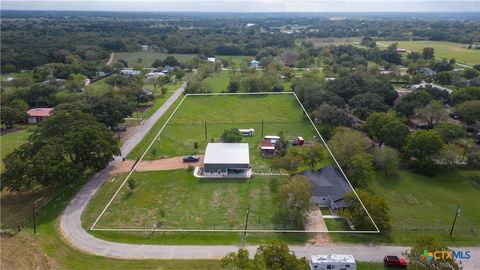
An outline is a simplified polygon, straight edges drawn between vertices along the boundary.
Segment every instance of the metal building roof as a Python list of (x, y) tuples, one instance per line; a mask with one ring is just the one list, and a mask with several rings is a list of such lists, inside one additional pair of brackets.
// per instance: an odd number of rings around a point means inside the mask
[(204, 162), (204, 164), (249, 164), (249, 148), (248, 143), (209, 143), (206, 148)]

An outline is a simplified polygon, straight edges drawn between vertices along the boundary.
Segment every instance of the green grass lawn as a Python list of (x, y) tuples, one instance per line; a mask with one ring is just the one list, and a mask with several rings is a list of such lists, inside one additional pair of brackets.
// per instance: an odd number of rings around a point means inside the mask
[[(281, 130), (287, 138), (302, 136), (309, 141), (316, 133), (311, 124), (305, 116), (294, 96), (289, 94), (282, 95), (216, 96), (188, 96), (182, 105), (152, 147), (150, 151), (146, 153), (145, 159), (156, 159), (160, 156), (180, 156), (195, 153), (193, 146), (196, 141), (199, 147), (197, 153), (203, 153), (207, 143), (213, 140), (218, 142), (224, 130), (232, 128), (253, 128), (257, 131), (253, 137), (243, 137), (243, 142), (249, 143), (251, 163), (255, 171), (269, 171), (270, 160), (261, 157), (258, 148), (262, 138), (262, 120), (263, 122), (263, 135), (277, 135)], [(205, 122), (207, 122), (207, 138), (205, 138)], [(147, 141), (140, 143), (148, 146)], [(155, 148), (156, 156), (152, 153)], [(152, 140), (152, 137), (145, 140)]]
[[(380, 196), (384, 197), (390, 209), (392, 231), (388, 237), (376, 235), (351, 235), (335, 234), (331, 235), (335, 240), (345, 242), (389, 242), (397, 244), (412, 244), (418, 236), (432, 236), (439, 240), (452, 245), (478, 245), (480, 237), (480, 213), (477, 200), (480, 195), (480, 171), (461, 171), (444, 174), (440, 174), (435, 177), (426, 177), (402, 170), (397, 177), (386, 177), (381, 174), (377, 174), (376, 179), (369, 184), (369, 189)], [(452, 239), (449, 234), (458, 203), (463, 207), (459, 218), (458, 217)], [(327, 221), (328, 229), (345, 228), (345, 223), (338, 221)]]
[(464, 44), (444, 41), (377, 41), (380, 43), (389, 45), (395, 42), (398, 42), (398, 46), (412, 51), (416, 51), (420, 52), (426, 47), (433, 47), (435, 52), (435, 58), (444, 58), (448, 59), (455, 58), (458, 63), (462, 63), (470, 65), (480, 64), (480, 53), (476, 50), (468, 49), (464, 47)]
[(207, 83), (212, 88), (213, 92), (228, 92), (227, 88), (230, 82), (230, 75), (231, 75), (230, 71), (227, 71), (223, 70), (225, 71), (220, 71), (215, 73), (211, 76), (205, 79), (204, 82)]
[(10, 131), (2, 132), (0, 136), (0, 153), (1, 157), (0, 166), (0, 171), (3, 171), (3, 159), (10, 153), (23, 144), (27, 142), (27, 140), (31, 133), (27, 126), (16, 126), (14, 131)]
[[(98, 228), (151, 228), (155, 222), (160, 228), (171, 229), (243, 229), (247, 210), (250, 206), (249, 229), (289, 229), (288, 222), (285, 215), (279, 215), (279, 210), (273, 201), (271, 189), (278, 185), (281, 177), (263, 177), (257, 176), (250, 180), (214, 179), (198, 179), (194, 177), (191, 171), (183, 170), (176, 171), (138, 172), (131, 176), (138, 184), (133, 192), (127, 187), (123, 188), (97, 224)], [(122, 178), (115, 180), (120, 182)]]
[[(170, 54), (166, 53), (156, 52), (150, 50), (148, 51), (126, 52), (116, 52), (114, 58), (114, 62), (119, 60), (123, 60), (127, 62), (130, 67), (136, 64), (141, 64), (145, 67), (150, 67), (154, 61), (158, 59), (163, 60), (168, 56), (172, 56), (176, 58), (180, 62), (184, 62), (197, 56), (197, 54)], [(139, 58), (143, 61), (138, 62)]]
[(99, 80), (91, 84), (86, 87), (86, 93), (90, 96), (102, 96), (111, 91), (113, 87), (110, 85), (106, 83), (106, 78)]

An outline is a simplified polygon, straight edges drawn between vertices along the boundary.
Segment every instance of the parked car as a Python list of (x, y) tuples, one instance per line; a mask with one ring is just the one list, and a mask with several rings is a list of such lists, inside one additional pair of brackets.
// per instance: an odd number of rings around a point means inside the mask
[(200, 158), (198, 157), (200, 156), (184, 156), (183, 158), (183, 162), (198, 162)]
[(407, 262), (405, 258), (397, 256), (393, 256), (389, 255), (384, 257), (384, 265), (387, 267), (393, 267), (406, 268), (407, 266)]

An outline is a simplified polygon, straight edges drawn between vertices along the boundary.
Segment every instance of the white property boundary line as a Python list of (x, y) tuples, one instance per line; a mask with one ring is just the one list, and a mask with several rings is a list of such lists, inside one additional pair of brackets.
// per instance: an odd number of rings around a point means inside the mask
[[(291, 233), (380, 233), (378, 227), (350, 182), (322, 136), (295, 93), (293, 92), (258, 92), (254, 93), (212, 93), (190, 94), (186, 94), (169, 117), (157, 134), (140, 157), (135, 165), (130, 171), (127, 176), (99, 215), (90, 228), (90, 230), (99, 231), (118, 231), (141, 232), (246, 232)], [(256, 230), (249, 229), (245, 230), (237, 229), (220, 229), (216, 230), (208, 229), (165, 229), (127, 228), (95, 228), (96, 225), (113, 201), (127, 181), (131, 175), (133, 173), (148, 151), (158, 138), (167, 125), (188, 96), (213, 96), (236, 95), (281, 95), (283, 94), (292, 94), (295, 98), (306, 116), (321, 139), (326, 148), (345, 178), (373, 224), (376, 230), (372, 231), (339, 231), (317, 230)]]

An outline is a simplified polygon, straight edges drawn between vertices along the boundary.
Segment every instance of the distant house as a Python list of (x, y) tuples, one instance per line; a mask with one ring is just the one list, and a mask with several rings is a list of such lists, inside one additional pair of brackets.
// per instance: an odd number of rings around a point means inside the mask
[(161, 71), (162, 73), (167, 74), (175, 69), (175, 68), (168, 65), (166, 65)]
[(328, 207), (334, 210), (345, 208), (348, 204), (343, 200), (347, 194), (353, 191), (347, 180), (336, 166), (330, 165), (317, 172), (314, 172), (310, 170), (303, 172), (300, 174), (308, 178), (311, 184), (312, 199), (315, 204), (320, 207)]
[(403, 53), (407, 52), (407, 50), (403, 48), (397, 48), (396, 51), (398, 53)]
[(453, 91), (453, 90), (443, 86), (431, 83), (428, 83), (424, 81), (422, 81), (422, 82), (418, 84), (414, 84), (410, 86), (410, 89), (415, 90), (422, 88), (428, 88), (426, 87), (436, 88), (440, 90), (442, 90), (448, 92), (450, 95)]
[(250, 64), (251, 64), (251, 67), (255, 68), (259, 66), (260, 64), (260, 62), (256, 60), (252, 60)]
[(125, 68), (121, 70), (120, 73), (122, 75), (134, 76), (142, 74), (140, 73), (142, 72), (138, 70), (134, 70), (130, 68)]
[(149, 49), (149, 45), (142, 45), (141, 47), (143, 48), (141, 49), (145, 51)]
[(147, 74), (146, 73), (145, 77), (147, 80), (150, 79), (157, 79), (157, 78), (162, 76), (166, 76), (166, 74), (162, 72), (151, 72)]
[(423, 67), (419, 69), (418, 72), (430, 77), (434, 76), (436, 73), (435, 71), (429, 68)]
[(428, 122), (422, 119), (413, 117), (414, 118), (410, 118), (408, 121), (409, 126), (414, 129), (427, 129), (429, 125)]
[(216, 60), (216, 58), (214, 57), (209, 57), (208, 56), (207, 61), (210, 62), (214, 63)]
[(35, 108), (27, 111), (28, 118), (27, 121), (29, 123), (34, 124), (42, 122), (43, 120), (51, 115), (54, 108)]

